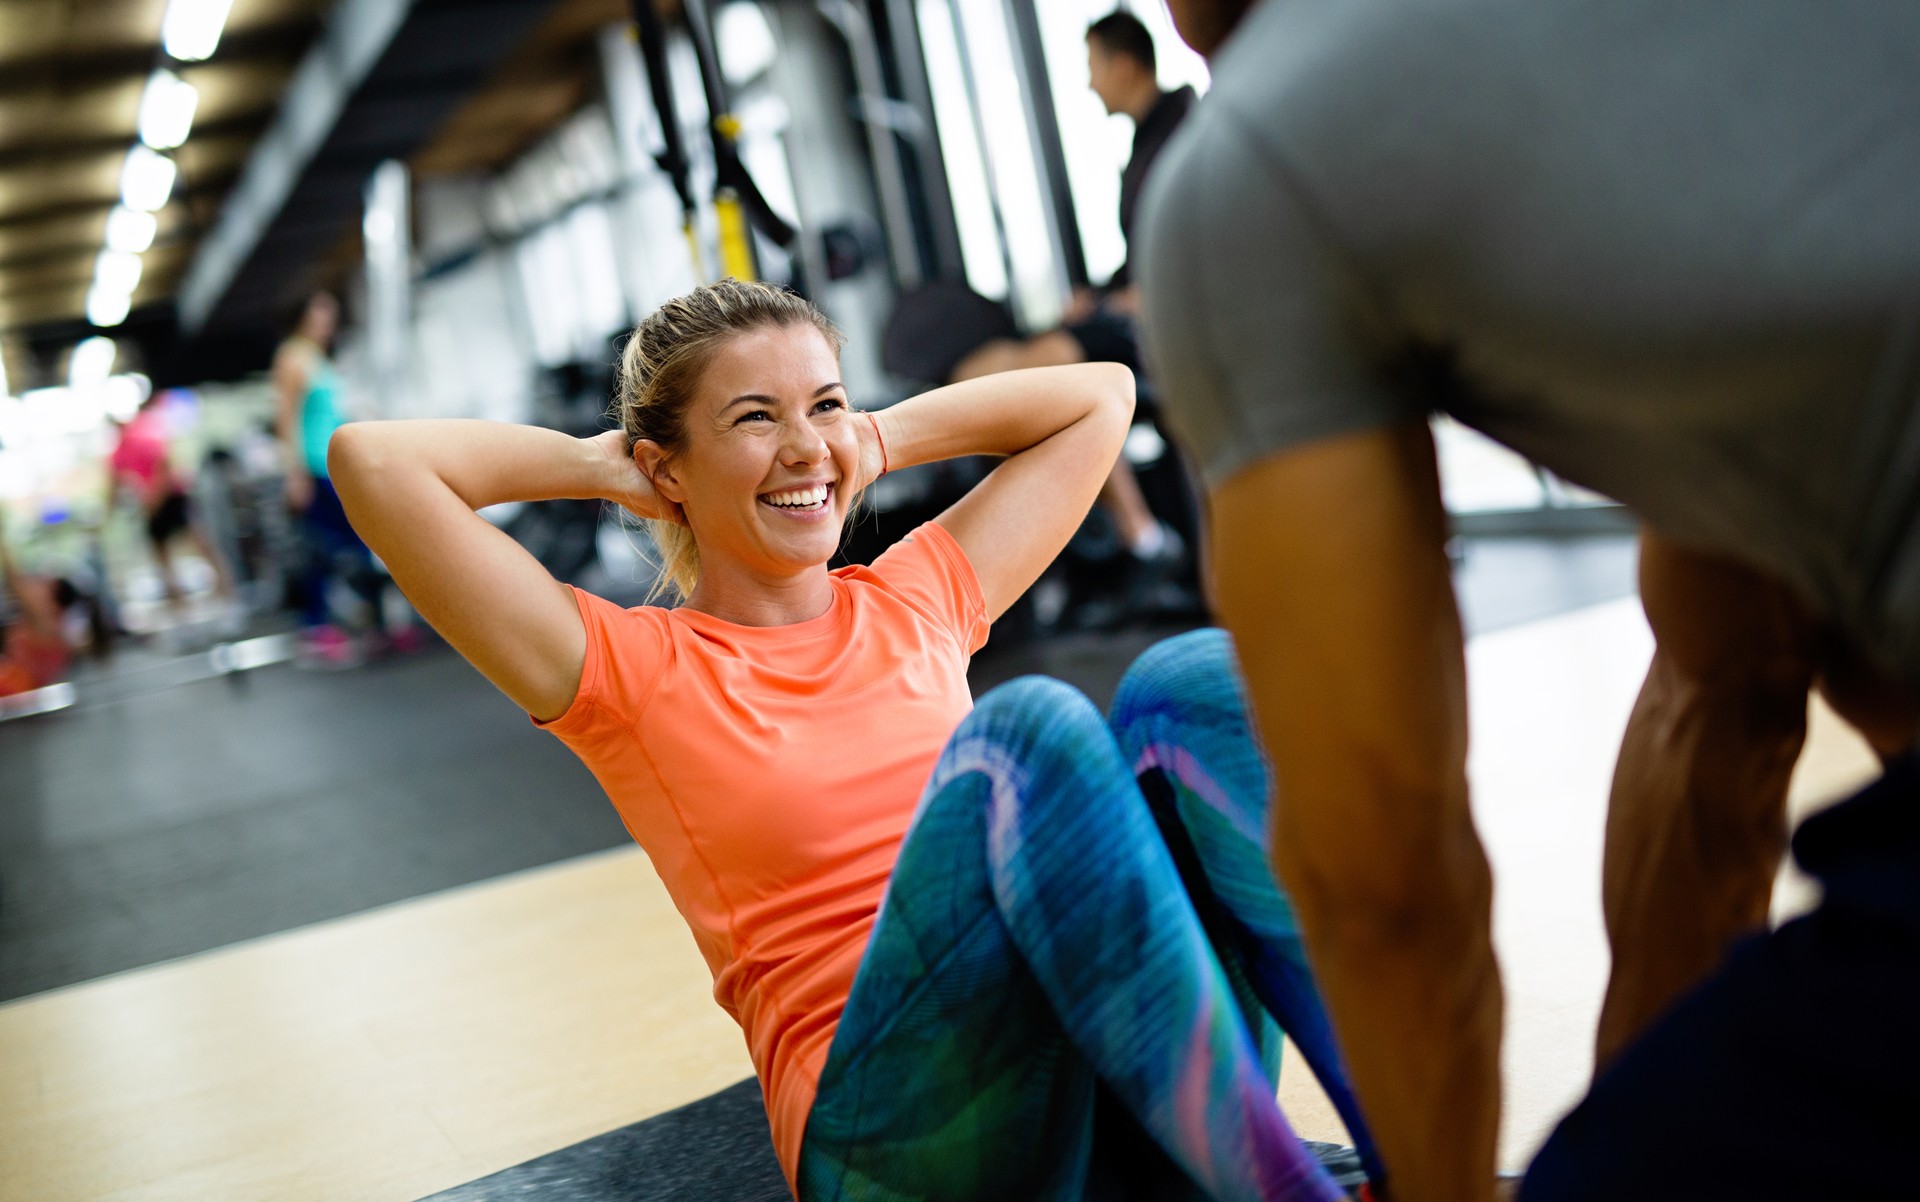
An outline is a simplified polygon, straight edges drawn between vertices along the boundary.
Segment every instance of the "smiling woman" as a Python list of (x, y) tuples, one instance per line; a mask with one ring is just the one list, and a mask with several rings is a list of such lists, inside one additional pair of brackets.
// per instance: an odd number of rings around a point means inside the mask
[[(642, 321), (623, 349), (618, 407), (621, 427), (640, 449), (642, 468), (676, 507), (673, 520), (653, 520), (652, 533), (662, 555), (663, 578), (688, 599), (694, 594), (701, 567), (700, 547), (729, 537), (725, 500), (752, 494), (763, 504), (791, 506), (791, 498), (776, 503), (771, 492), (840, 485), (833, 507), (818, 502), (789, 515), (819, 517), (808, 528), (816, 539), (838, 540), (840, 521), (851, 506), (858, 465), (835, 461), (831, 449), (852, 450), (854, 431), (839, 420), (849, 407), (837, 364), (843, 335), (818, 310), (789, 292), (728, 280), (668, 302)], [(780, 467), (774, 461), (798, 450), (793, 467)], [(705, 485), (698, 502), (682, 494)], [(812, 560), (814, 548), (803, 548), (801, 557)], [(788, 446), (797, 434), (807, 446)]]
[[(1098, 1196), (1081, 1187), (1130, 1142), (1118, 1127), (1090, 1143), (1096, 1079), (1107, 1083), (1189, 1179), (1220, 1186), (1211, 1196), (1333, 1199), (1334, 1186), (1303, 1154), (1277, 1111), (1263, 1004), (1287, 1023), (1337, 1099), (1340, 1070), (1261, 847), (1218, 830), (1264, 830), (1258, 818), (1202, 819), (1201, 856), (1211, 872), (1257, 874), (1232, 892), (1247, 944), (1229, 951), (1262, 1000), (1237, 1002), (1186, 892), (1134, 774), (1162, 757), (1215, 783), (1173, 786), (1196, 807), (1166, 821), (1265, 804), (1264, 777), (1237, 704), (1230, 655), (1218, 635), (1160, 652), (1120, 690), (1133, 715), (1113, 731), (1064, 685), (1014, 684), (972, 705), (965, 670), (991, 624), (1039, 576), (1084, 518), (1130, 426), (1134, 386), (1126, 368), (1097, 363), (1005, 373), (926, 393), (874, 415), (854, 412), (839, 374), (839, 332), (805, 301), (763, 285), (726, 280), (667, 303), (640, 323), (624, 354), (619, 430), (582, 441), (544, 430), (477, 422), (397, 422), (345, 426), (333, 438), (329, 466), (349, 516), (424, 616), (489, 678), (585, 761), (659, 871), (714, 975), (714, 997), (741, 1025), (762, 1083), (778, 1155), (798, 1197), (809, 1201), (874, 1195), (944, 1198)], [(652, 523), (685, 604), (625, 609), (554, 581), (532, 557), (472, 511), (501, 501), (607, 497)], [(866, 566), (827, 569), (859, 493), (886, 468), (980, 453), (1005, 459), (974, 491)]]

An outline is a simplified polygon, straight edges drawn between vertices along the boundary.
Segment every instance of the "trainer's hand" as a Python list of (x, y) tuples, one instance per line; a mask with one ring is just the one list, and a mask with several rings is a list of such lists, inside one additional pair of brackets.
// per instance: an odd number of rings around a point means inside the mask
[(654, 488), (651, 481), (629, 452), (625, 432), (615, 429), (586, 440), (594, 455), (602, 483), (599, 488), (600, 495), (644, 519), (670, 521), (684, 524), (685, 520), (679, 506), (662, 498)]

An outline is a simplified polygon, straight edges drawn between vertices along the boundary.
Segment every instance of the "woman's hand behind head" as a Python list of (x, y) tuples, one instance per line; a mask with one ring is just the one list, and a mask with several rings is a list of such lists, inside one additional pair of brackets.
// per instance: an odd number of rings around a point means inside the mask
[(679, 506), (661, 497), (630, 451), (626, 434), (618, 429), (595, 436), (588, 442), (602, 466), (600, 495), (624, 508), (639, 518), (685, 523)]

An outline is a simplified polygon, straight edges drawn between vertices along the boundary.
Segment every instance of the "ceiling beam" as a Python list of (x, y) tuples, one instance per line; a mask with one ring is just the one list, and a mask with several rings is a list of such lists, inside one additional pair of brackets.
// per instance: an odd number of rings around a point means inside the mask
[[(92, 159), (124, 155), (136, 139), (136, 130), (123, 131), (83, 138), (70, 138), (15, 142), (0, 149), (0, 173), (24, 168), (47, 169), (82, 163)], [(191, 137), (200, 140), (226, 137), (243, 138), (250, 141), (270, 122), (274, 109), (270, 105), (194, 126)]]
[[(67, 51), (6, 61), (0, 75), (0, 100), (52, 90), (66, 95), (145, 77), (158, 65), (159, 43), (77, 52)], [(311, 40), (317, 21), (306, 18), (229, 32), (220, 41), (217, 61), (220, 65), (264, 61), (295, 63)], [(197, 70), (197, 64), (187, 64), (185, 70)]]
[(84, 241), (72, 242), (50, 246), (40, 246), (22, 253), (11, 255), (0, 252), (0, 272), (42, 267), (69, 259), (81, 259), (90, 263), (102, 248), (98, 238)]
[(6, 212), (0, 212), (0, 228), (27, 227), (53, 221), (105, 213), (118, 203), (118, 196), (104, 199), (92, 198), (69, 200)]
[[(111, 195), (104, 194), (65, 200), (32, 208), (25, 208), (7, 212), (0, 211), (0, 229), (30, 226), (44, 222), (94, 214), (104, 214), (120, 202), (117, 192)], [(198, 173), (176, 186), (169, 203), (192, 206), (202, 199), (224, 193), (238, 174), (238, 165), (230, 169)]]

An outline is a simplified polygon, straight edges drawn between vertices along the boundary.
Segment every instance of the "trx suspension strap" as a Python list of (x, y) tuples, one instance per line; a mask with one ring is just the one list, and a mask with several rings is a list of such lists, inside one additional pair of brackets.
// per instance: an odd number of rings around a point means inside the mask
[(631, 6), (652, 100), (660, 124), (663, 148), (653, 156), (661, 169), (669, 178), (682, 207), (683, 233), (694, 265), (696, 278), (705, 278), (705, 273), (695, 226), (697, 209), (691, 185), (690, 166), (674, 100), (666, 50), (666, 30), (652, 0), (631, 0)]
[(710, 134), (716, 167), (715, 205), (718, 222), (723, 274), (751, 280), (758, 276), (750, 230), (755, 230), (783, 249), (792, 252), (798, 232), (771, 208), (740, 158), (737, 147), (740, 123), (731, 112), (713, 43), (713, 32), (705, 0), (683, 0), (708, 106)]

